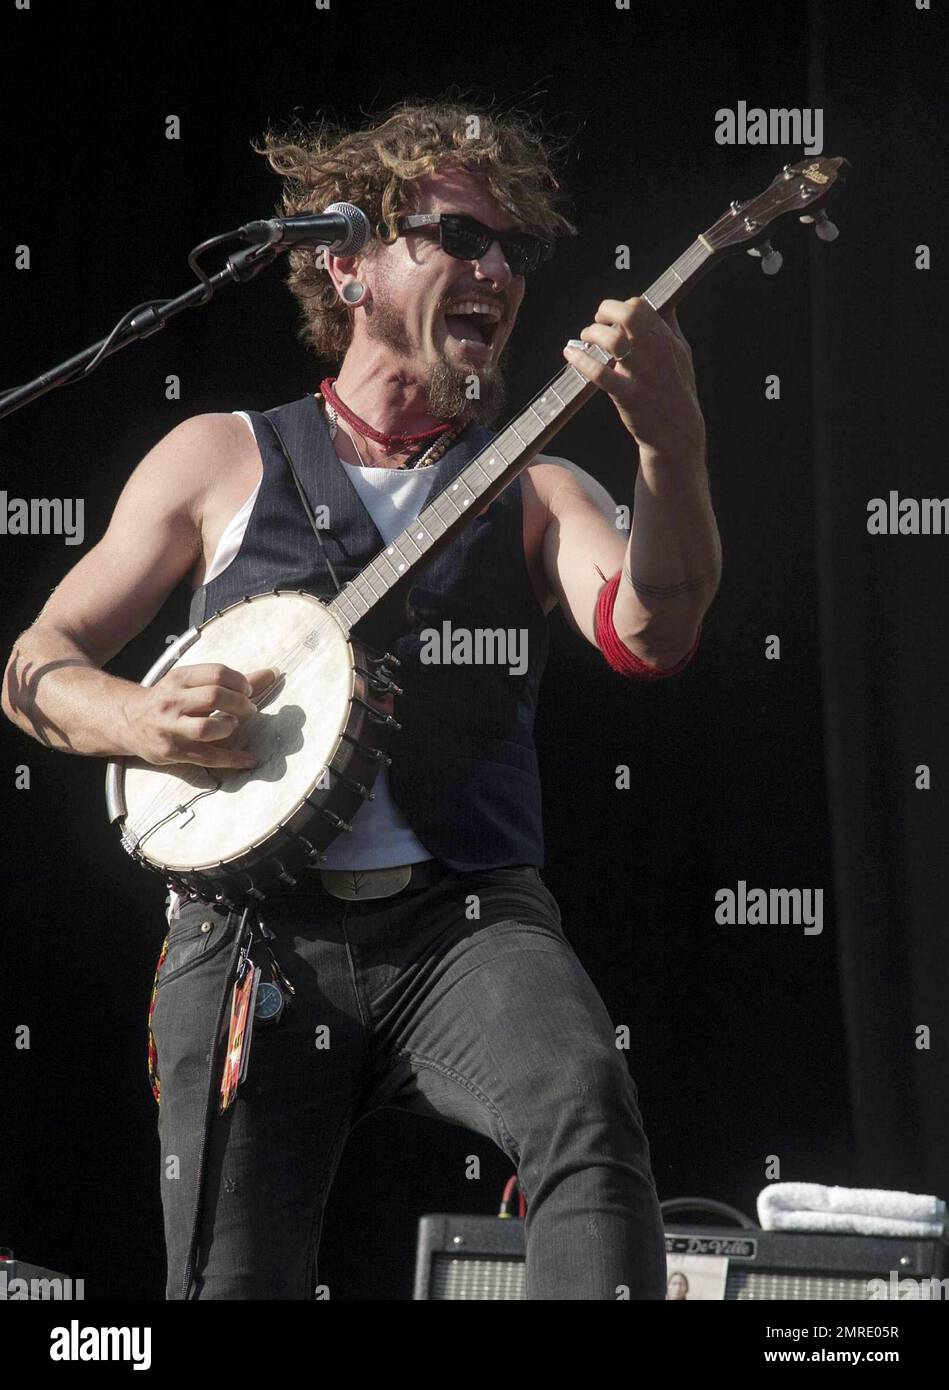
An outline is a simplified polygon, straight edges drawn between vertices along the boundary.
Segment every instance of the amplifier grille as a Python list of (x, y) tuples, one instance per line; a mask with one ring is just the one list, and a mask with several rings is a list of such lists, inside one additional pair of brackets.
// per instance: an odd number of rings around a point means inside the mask
[(732, 1267), (727, 1275), (725, 1299), (742, 1301), (791, 1299), (796, 1300), (868, 1300), (868, 1282), (874, 1275), (851, 1276), (835, 1273), (802, 1273), (791, 1271), (773, 1272)]
[(436, 1253), (432, 1262), (430, 1298), (437, 1300), (509, 1300), (526, 1299), (525, 1265), (523, 1260), (494, 1257), (478, 1258)]
[[(868, 1300), (868, 1275), (850, 1277), (837, 1274), (774, 1272), (733, 1268), (728, 1275), (725, 1294), (726, 1301), (812, 1300), (817, 1301), (847, 1300), (852, 1301)], [(459, 1256), (437, 1255), (433, 1261), (430, 1297), (439, 1300), (470, 1300), (481, 1301), (526, 1299), (525, 1268), (523, 1262), (490, 1257), (481, 1259)]]

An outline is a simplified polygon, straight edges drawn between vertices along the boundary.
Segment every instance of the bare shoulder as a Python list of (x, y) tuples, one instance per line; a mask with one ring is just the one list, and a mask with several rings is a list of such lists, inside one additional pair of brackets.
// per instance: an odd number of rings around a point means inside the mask
[(260, 452), (254, 435), (241, 418), (231, 413), (210, 413), (191, 417), (183, 422), (161, 442), (167, 449), (170, 475), (181, 470), (187, 475), (187, 487), (192, 500), (192, 516), (200, 532), (200, 556), (189, 576), (192, 587), (200, 586), (228, 523), (259, 483), (262, 471)]
[(188, 417), (168, 431), (156, 444), (143, 460), (143, 464), (159, 456), (168, 467), (180, 462), (193, 464), (196, 452), (203, 454), (214, 453), (233, 446), (241, 437), (249, 433), (243, 423), (236, 415), (226, 412), (209, 412)]
[(219, 492), (241, 487), (257, 463), (259, 472), (259, 452), (254, 438), (244, 422), (234, 414), (221, 412), (196, 415), (184, 420), (159, 442), (152, 454), (160, 453), (162, 466), (170, 474), (188, 474), (188, 490), (200, 501), (212, 501)]
[(153, 508), (158, 504), (162, 513), (173, 513), (199, 521), (205, 506), (233, 470), (239, 466), (248, 432), (240, 420), (226, 413), (209, 413), (189, 417), (167, 432), (138, 463), (125, 485), (122, 501), (134, 509), (136, 504)]

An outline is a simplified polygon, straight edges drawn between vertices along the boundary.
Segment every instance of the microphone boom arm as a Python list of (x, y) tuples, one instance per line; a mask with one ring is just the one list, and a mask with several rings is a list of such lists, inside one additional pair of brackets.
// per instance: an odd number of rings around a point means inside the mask
[(203, 275), (194, 262), (195, 255), (219, 243), (232, 240), (240, 233), (231, 232), (209, 239), (192, 251), (189, 261), (202, 279), (200, 283), (173, 299), (149, 301), (127, 312), (107, 336), (21, 386), (11, 389), (0, 396), (0, 418), (4, 418), (50, 391), (89, 375), (104, 358), (136, 341), (150, 336), (164, 327), (168, 319), (185, 310), (207, 303), (220, 286), (249, 281), (269, 265), (293, 243), (285, 242), (253, 244), (229, 256), (225, 268), (210, 277)]

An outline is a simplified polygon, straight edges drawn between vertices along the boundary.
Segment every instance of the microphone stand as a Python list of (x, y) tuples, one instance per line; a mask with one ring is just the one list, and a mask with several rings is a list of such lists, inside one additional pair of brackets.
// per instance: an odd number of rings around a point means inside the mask
[(204, 251), (225, 241), (232, 240), (239, 233), (225, 233), (203, 242), (189, 254), (189, 263), (201, 282), (175, 299), (150, 301), (126, 313), (107, 336), (24, 385), (0, 395), (0, 418), (5, 417), (51, 390), (87, 376), (107, 356), (160, 330), (171, 317), (186, 309), (206, 304), (221, 285), (247, 282), (274, 261), (281, 251), (288, 249), (287, 243), (257, 243), (243, 249), (229, 257), (225, 268), (210, 278), (198, 265), (195, 258)]

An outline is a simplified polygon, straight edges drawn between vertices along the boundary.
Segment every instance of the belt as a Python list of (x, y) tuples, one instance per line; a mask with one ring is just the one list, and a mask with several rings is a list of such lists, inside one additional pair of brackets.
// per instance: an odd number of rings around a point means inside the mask
[(360, 901), (422, 891), (453, 872), (435, 858), (412, 864), (361, 870), (317, 870), (318, 879), (310, 884), (337, 898), (349, 901)]

